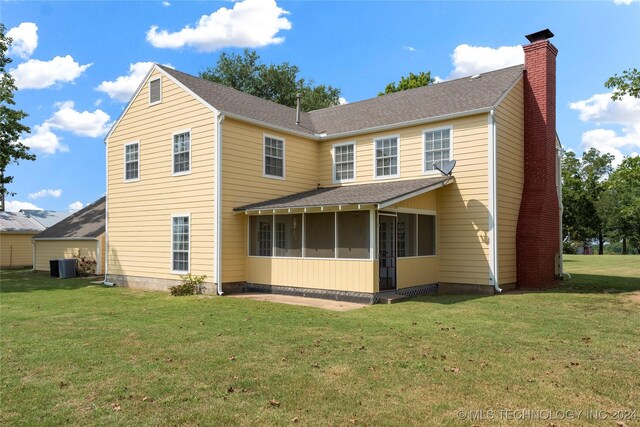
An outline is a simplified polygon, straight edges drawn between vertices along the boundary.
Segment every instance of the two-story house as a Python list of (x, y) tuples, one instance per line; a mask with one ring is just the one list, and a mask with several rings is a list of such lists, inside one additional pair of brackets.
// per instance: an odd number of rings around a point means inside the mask
[[(543, 288), (555, 284), (561, 268), (558, 149), (555, 127), (555, 48), (547, 39), (554, 35), (548, 29), (528, 36), (524, 66), (516, 66), (312, 112), (302, 112), (155, 64), (106, 138), (107, 164), (107, 279), (120, 285), (161, 290), (180, 281), (181, 274), (207, 275), (208, 291), (220, 293), (248, 289), (374, 302), (381, 291), (390, 290), (412, 294), (431, 291), (490, 294), (514, 287)], [(453, 159), (457, 164), (450, 175), (440, 171)]]

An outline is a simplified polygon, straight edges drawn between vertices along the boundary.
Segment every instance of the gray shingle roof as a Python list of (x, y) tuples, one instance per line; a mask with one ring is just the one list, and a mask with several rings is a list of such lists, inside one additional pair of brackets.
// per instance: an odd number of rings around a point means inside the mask
[(37, 235), (33, 238), (40, 239), (55, 239), (64, 238), (73, 239), (94, 238), (100, 236), (105, 230), (105, 219), (106, 197), (102, 198), (69, 216), (56, 224)]
[(20, 211), (24, 213), (29, 217), (36, 221), (42, 225), (46, 228), (50, 227), (72, 214), (68, 212), (62, 212), (47, 210), (30, 210), (24, 209)]
[(27, 233), (31, 232), (36, 233), (46, 230), (44, 226), (28, 217), (24, 212), (0, 212), (0, 231), (5, 232), (12, 232)]
[(279, 209), (313, 207), (347, 205), (381, 205), (387, 202), (406, 196), (416, 195), (446, 185), (451, 181), (451, 177), (445, 176), (437, 176), (439, 177), (399, 181), (395, 181), (332, 187), (319, 188), (274, 199), (234, 208), (234, 211), (247, 211)]
[(325, 133), (329, 136), (420, 120), (493, 107), (503, 95), (522, 75), (523, 66), (519, 65), (482, 74), (479, 78), (466, 77), (357, 102), (336, 106), (301, 114), (301, 125), (295, 125), (295, 109), (256, 97), (225, 86), (207, 81), (164, 66), (157, 65), (180, 82), (213, 107), (222, 112), (312, 135)]

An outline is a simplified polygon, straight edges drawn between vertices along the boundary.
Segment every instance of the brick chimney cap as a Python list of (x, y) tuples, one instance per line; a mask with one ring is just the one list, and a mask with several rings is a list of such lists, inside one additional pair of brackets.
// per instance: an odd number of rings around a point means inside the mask
[(546, 40), (551, 38), (555, 36), (554, 35), (548, 28), (543, 30), (542, 30), (525, 36), (530, 43), (534, 43), (534, 42)]

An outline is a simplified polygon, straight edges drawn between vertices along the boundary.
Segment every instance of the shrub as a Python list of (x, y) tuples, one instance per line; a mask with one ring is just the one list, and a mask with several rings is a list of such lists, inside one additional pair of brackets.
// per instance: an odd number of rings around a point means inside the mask
[(176, 296), (182, 296), (187, 295), (200, 294), (203, 292), (204, 288), (203, 284), (206, 277), (206, 275), (196, 276), (189, 274), (185, 276), (181, 276), (182, 280), (182, 283), (177, 285), (171, 286), (169, 288), (171, 295)]

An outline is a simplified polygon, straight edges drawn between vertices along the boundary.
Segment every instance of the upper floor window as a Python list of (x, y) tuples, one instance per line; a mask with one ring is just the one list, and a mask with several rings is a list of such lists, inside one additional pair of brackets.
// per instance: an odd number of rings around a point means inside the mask
[(161, 78), (157, 78), (149, 81), (149, 105), (153, 105), (162, 102)]
[(345, 144), (337, 144), (333, 146), (334, 156), (334, 182), (343, 182), (355, 180), (355, 143), (347, 143)]
[(451, 151), (452, 146), (451, 141), (451, 127), (437, 129), (425, 130), (423, 134), (424, 142), (424, 172), (435, 170), (434, 163), (440, 164), (443, 161), (451, 160)]
[(375, 177), (395, 177), (399, 176), (399, 136), (394, 136), (392, 137), (380, 138), (374, 140), (375, 156)]
[(284, 140), (264, 135), (264, 175), (268, 177), (284, 178), (285, 151)]
[(124, 161), (125, 167), (125, 181), (134, 181), (139, 179), (139, 142), (129, 143), (124, 146), (125, 151), (124, 155), (125, 157)]
[(190, 130), (173, 134), (173, 175), (182, 174), (190, 172), (191, 149), (190, 146)]

